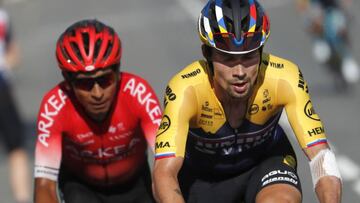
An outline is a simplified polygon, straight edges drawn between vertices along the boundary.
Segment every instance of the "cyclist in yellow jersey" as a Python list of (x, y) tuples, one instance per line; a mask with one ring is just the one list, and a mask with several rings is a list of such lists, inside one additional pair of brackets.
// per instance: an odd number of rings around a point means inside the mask
[(300, 181), (296, 169), (297, 165), (295, 153), (284, 132), (278, 124), (279, 118), (284, 107), (294, 132), (309, 161), (315, 190), (320, 202), (340, 202), (341, 194), (341, 180), (334, 155), (327, 143), (324, 127), (319, 117), (315, 112), (309, 96), (308, 87), (299, 68), (293, 63), (285, 59), (263, 52), (263, 47), (270, 33), (269, 20), (263, 9), (256, 0), (210, 0), (203, 9), (199, 17), (198, 30), (203, 44), (202, 49), (205, 60), (195, 61), (174, 76), (168, 84), (164, 101), (165, 109), (156, 140), (156, 157), (154, 169), (154, 193), (158, 202), (211, 202), (249, 202), (301, 202), (302, 197)]

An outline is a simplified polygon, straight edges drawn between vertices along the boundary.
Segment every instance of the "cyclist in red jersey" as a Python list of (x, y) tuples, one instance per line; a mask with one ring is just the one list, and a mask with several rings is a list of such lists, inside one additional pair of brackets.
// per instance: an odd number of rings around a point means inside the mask
[[(99, 202), (152, 202), (151, 183), (151, 177), (147, 161), (147, 146), (153, 148), (156, 132), (161, 120), (161, 110), (155, 93), (146, 81), (140, 77), (129, 73), (119, 71), (121, 54), (122, 54), (121, 42), (116, 32), (110, 27), (96, 20), (84, 20), (71, 25), (60, 37), (57, 42), (56, 51), (57, 61), (65, 80), (46, 93), (41, 104), (37, 122), (38, 134), (35, 156), (35, 192), (34, 197), (36, 203), (47, 202), (45, 203), (58, 202), (62, 199), (67, 203), (80, 202), (94, 203)], [(57, 197), (57, 186), (60, 190), (60, 198)]]

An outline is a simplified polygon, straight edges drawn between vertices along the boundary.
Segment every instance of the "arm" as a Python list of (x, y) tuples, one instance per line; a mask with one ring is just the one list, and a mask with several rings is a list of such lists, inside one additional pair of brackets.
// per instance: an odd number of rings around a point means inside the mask
[(136, 104), (141, 117), (140, 122), (141, 127), (148, 145), (152, 152), (154, 153), (155, 143), (156, 134), (160, 124), (162, 117), (162, 113), (159, 102), (158, 98), (156, 94), (152, 88), (148, 83), (146, 80), (139, 78), (137, 80), (138, 82), (138, 86), (142, 86), (144, 90), (144, 91), (143, 95), (147, 95), (147, 102), (143, 103), (141, 103), (136, 97), (131, 105), (132, 105)]
[(19, 65), (19, 49), (18, 44), (16, 39), (14, 39), (11, 21), (10, 22), (7, 27), (5, 39), (6, 43), (6, 52), (5, 57), (6, 69), (7, 67), (10, 71), (11, 70), (18, 65)]
[(9, 45), (8, 46), (7, 51), (5, 56), (6, 66), (6, 67), (10, 69), (10, 70), (16, 67), (19, 63), (19, 49), (18, 45), (15, 41), (11, 41)]
[[(338, 203), (341, 201), (341, 197), (342, 189), (341, 181), (338, 177), (332, 176), (322, 176), (317, 182), (315, 186), (315, 191), (320, 202), (321, 203)], [(308, 158), (311, 160), (322, 150), (326, 149), (330, 149), (329, 148), (327, 144), (320, 144), (322, 145), (317, 145), (313, 147), (304, 149), (304, 151)]]
[(62, 150), (62, 127), (65, 123), (63, 119), (59, 119), (62, 113), (60, 112), (49, 114), (49, 112), (54, 112), (54, 108), (51, 104), (51, 101), (59, 101), (56, 96), (60, 92), (56, 89), (53, 89), (57, 91), (52, 91), (45, 96), (40, 107), (37, 124), (37, 138), (35, 150), (34, 177), (35, 181), (34, 192), (34, 199), (36, 203), (58, 203), (56, 190), (59, 171), (61, 162)]
[(34, 198), (34, 202), (37, 203), (59, 203), (57, 196), (56, 190), (57, 184), (56, 182), (45, 178), (37, 178), (35, 179)]
[(341, 192), (341, 187), (340, 174), (336, 162), (334, 154), (330, 150), (328, 145), (324, 127), (312, 104), (308, 90), (307, 84), (302, 74), (296, 66), (293, 66), (284, 73), (283, 79), (279, 86), (279, 92), (286, 95), (278, 98), (280, 103), (284, 104), (289, 121), (299, 143), (302, 148), (309, 159), (311, 172), (315, 191), (321, 203), (340, 202)]
[(154, 182), (153, 186), (155, 199), (160, 203), (183, 203), (185, 202), (181, 193), (179, 185), (177, 176), (180, 169), (183, 163), (183, 157), (177, 157), (175, 158), (166, 158), (155, 161), (155, 165), (153, 174)]

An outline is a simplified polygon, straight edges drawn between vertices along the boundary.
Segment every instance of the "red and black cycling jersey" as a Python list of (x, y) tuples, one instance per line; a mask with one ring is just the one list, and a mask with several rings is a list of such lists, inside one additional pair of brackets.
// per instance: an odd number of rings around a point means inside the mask
[(77, 101), (72, 91), (67, 89), (64, 81), (47, 93), (43, 99), (38, 116), (37, 127), (37, 139), (35, 155), (35, 178), (47, 178), (57, 182), (60, 166), (64, 168), (87, 182), (97, 185), (106, 185), (117, 184), (129, 180), (136, 173), (146, 160), (147, 144), (153, 148), (156, 132), (161, 120), (161, 111), (158, 100), (155, 93), (149, 84), (143, 79), (138, 76), (128, 73), (122, 72), (117, 95), (107, 118), (103, 122), (99, 123), (88, 118), (81, 106)]

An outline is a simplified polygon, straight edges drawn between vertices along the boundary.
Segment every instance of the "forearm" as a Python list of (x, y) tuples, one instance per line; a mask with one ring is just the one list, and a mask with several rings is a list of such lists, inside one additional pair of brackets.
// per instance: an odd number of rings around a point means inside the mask
[(59, 203), (57, 199), (50, 195), (46, 195), (38, 196), (40, 195), (35, 195), (35, 201), (33, 202), (38, 203)]
[(159, 177), (155, 176), (155, 183), (154, 187), (155, 191), (155, 198), (157, 202), (162, 203), (183, 203), (185, 202), (180, 189), (177, 178), (175, 177), (167, 176), (163, 176)]
[(59, 203), (56, 190), (56, 182), (53, 182), (45, 179), (39, 178), (41, 179), (37, 178), (35, 180), (34, 203)]
[(35, 193), (34, 202), (37, 203), (59, 203), (56, 195), (48, 193)]
[(336, 177), (332, 176), (323, 176), (318, 182), (315, 189), (318, 198), (320, 203), (340, 203), (341, 201), (341, 195), (342, 187), (340, 179)]

